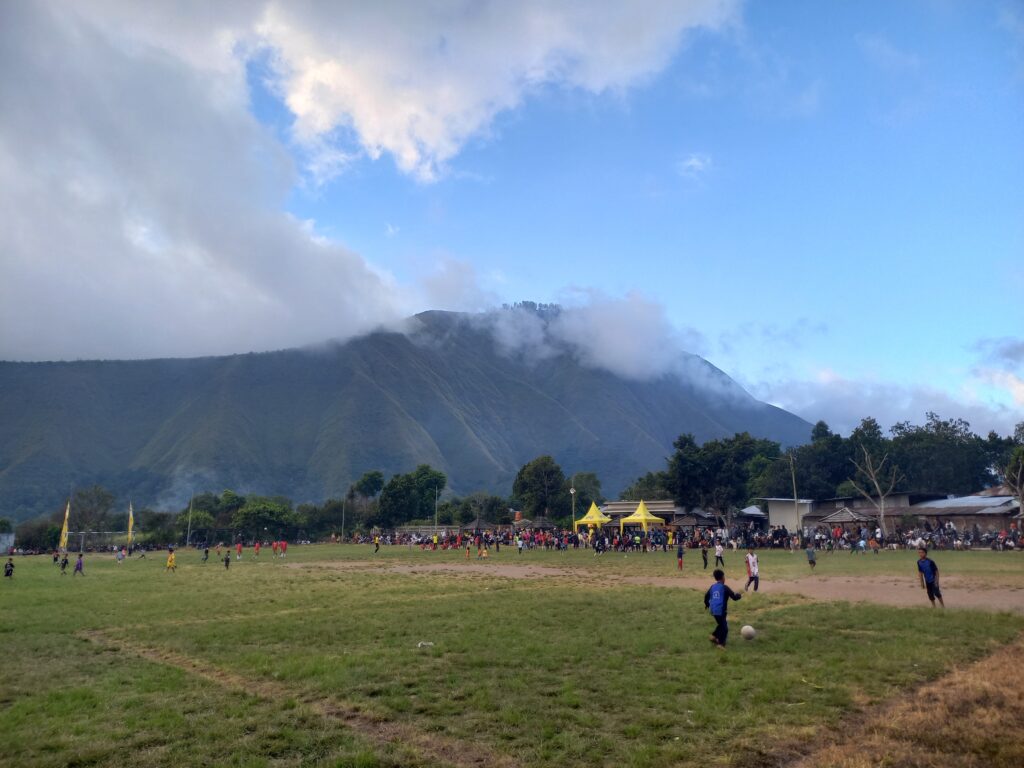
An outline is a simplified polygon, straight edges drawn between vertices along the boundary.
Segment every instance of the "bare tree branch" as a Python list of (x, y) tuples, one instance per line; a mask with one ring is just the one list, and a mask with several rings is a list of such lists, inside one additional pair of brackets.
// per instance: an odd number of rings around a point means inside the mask
[[(881, 530), (886, 532), (885, 515), (885, 501), (902, 478), (902, 474), (896, 466), (890, 463), (889, 470), (885, 466), (889, 459), (888, 453), (884, 454), (880, 461), (876, 462), (866, 446), (858, 444), (864, 456), (863, 463), (851, 458), (850, 460), (861, 474), (869, 479), (875, 490), (874, 496), (864, 489), (855, 478), (849, 478), (852, 485), (878, 510)], [(883, 484), (887, 484), (884, 491)]]

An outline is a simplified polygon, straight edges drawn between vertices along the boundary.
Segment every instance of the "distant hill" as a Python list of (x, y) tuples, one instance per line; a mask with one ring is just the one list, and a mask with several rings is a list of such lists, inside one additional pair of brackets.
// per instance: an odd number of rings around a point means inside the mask
[(0, 515), (19, 520), (59, 507), (71, 488), (100, 483), (139, 506), (182, 506), (192, 489), (283, 494), (298, 502), (339, 496), (366, 470), (381, 469), (387, 477), (425, 462), (447, 473), (451, 489), (462, 494), (483, 488), (506, 496), (519, 466), (541, 454), (552, 454), (566, 472), (595, 471), (611, 496), (645, 472), (662, 468), (676, 436), (690, 431), (701, 441), (745, 431), (789, 445), (808, 441), (811, 425), (787, 412), (753, 399), (720, 371), (698, 357), (691, 360), (701, 375), (685, 380), (673, 375), (639, 382), (585, 367), (565, 351), (536, 362), (502, 352), (487, 329), (465, 315), (432, 311), (417, 316), (413, 333), (380, 332), (345, 343), (307, 349), (193, 359), (27, 363), (0, 362)]

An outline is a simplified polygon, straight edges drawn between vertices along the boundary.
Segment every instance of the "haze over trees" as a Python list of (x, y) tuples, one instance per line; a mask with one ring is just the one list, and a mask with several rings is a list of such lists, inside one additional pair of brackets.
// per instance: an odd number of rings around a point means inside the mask
[[(671, 499), (684, 508), (700, 507), (726, 518), (735, 509), (763, 497), (792, 498), (794, 474), (799, 497), (817, 500), (903, 491), (964, 494), (1002, 483), (1019, 498), (1024, 488), (1024, 422), (1018, 425), (1013, 436), (975, 435), (963, 419), (945, 420), (931, 412), (923, 425), (896, 424), (886, 434), (874, 418), (866, 418), (846, 437), (836, 434), (822, 421), (813, 426), (810, 443), (785, 450), (778, 443), (741, 433), (700, 443), (689, 433), (678, 437), (663, 469), (646, 472), (623, 492), (622, 499)], [(197, 493), (188, 506), (167, 512), (144, 506), (135, 509), (135, 525), (141, 540), (159, 544), (183, 541), (190, 530), (191, 542), (262, 538), (325, 538), (337, 534), (415, 524), (461, 525), (477, 519), (508, 525), (517, 509), (529, 519), (546, 517), (557, 524), (568, 525), (573, 507), (570, 488), (576, 487), (576, 517), (583, 515), (592, 501), (603, 502), (600, 476), (589, 470), (567, 475), (552, 455), (541, 455), (520, 467), (506, 497), (482, 490), (461, 496), (450, 493), (446, 473), (425, 464), (386, 479), (382, 470), (367, 470), (340, 499), (295, 504), (288, 497), (238, 493), (232, 490)], [(127, 502), (99, 484), (76, 490), (72, 497), (71, 530), (125, 531), (127, 522)], [(16, 525), (18, 545), (43, 549), (55, 547), (64, 513), (63, 504), (48, 515)], [(0, 532), (12, 525), (0, 518)]]

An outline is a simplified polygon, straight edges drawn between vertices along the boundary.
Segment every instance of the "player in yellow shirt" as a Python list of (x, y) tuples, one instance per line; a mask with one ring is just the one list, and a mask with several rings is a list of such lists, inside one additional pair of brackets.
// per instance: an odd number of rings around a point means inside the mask
[(165, 571), (169, 571), (176, 572), (176, 556), (173, 548), (169, 548), (166, 567)]

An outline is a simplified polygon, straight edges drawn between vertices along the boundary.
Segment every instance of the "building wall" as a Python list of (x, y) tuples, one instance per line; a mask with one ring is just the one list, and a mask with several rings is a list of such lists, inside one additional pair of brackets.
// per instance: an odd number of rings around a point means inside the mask
[[(802, 517), (812, 511), (812, 504), (802, 503), (797, 504), (798, 509), (794, 509), (794, 503), (790, 500), (774, 500), (767, 502), (768, 508), (768, 522), (770, 526), (785, 526), (788, 531), (797, 532), (802, 528)], [(796, 518), (798, 511), (800, 519)]]

